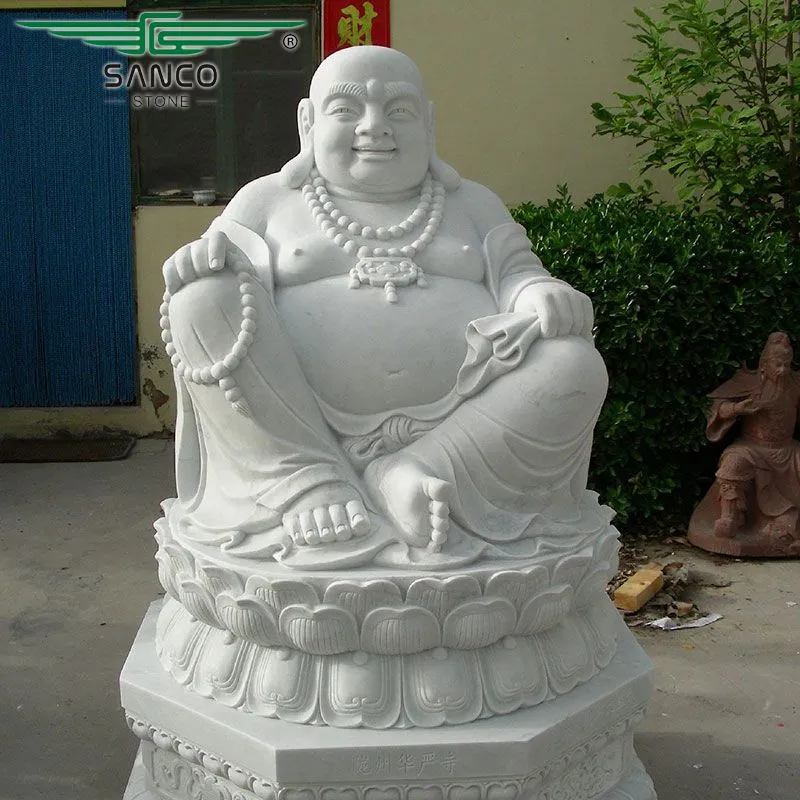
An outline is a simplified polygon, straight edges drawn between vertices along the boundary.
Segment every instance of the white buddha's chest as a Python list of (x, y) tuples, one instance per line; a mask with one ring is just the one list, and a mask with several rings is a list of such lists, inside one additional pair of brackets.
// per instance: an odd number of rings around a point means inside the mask
[[(283, 205), (269, 220), (265, 235), (273, 255), (273, 275), (276, 288), (294, 286), (349, 273), (358, 260), (325, 236), (299, 194)], [(449, 212), (446, 204), (441, 224), (432, 241), (418, 251), (413, 260), (425, 273), (475, 282), (483, 282), (485, 269), (480, 238), (472, 223), (461, 215)], [(374, 203), (340, 200), (341, 210), (364, 225), (389, 227), (403, 220), (414, 210), (414, 200), (395, 203)], [(358, 238), (356, 243), (373, 247), (401, 247), (413, 244), (424, 228), (424, 221), (421, 226), (402, 237), (388, 242)]]

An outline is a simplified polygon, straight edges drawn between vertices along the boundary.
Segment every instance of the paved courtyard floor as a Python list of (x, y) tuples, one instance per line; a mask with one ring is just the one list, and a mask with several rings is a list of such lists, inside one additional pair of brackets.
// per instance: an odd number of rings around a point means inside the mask
[[(121, 800), (137, 746), (119, 707), (117, 678), (147, 605), (162, 594), (156, 576), (152, 527), (161, 499), (173, 492), (172, 442), (144, 439), (126, 461), (96, 464), (0, 465), (0, 800)], [(704, 611), (722, 613), (725, 618), (707, 628), (678, 632), (636, 629), (636, 636), (656, 664), (656, 688), (647, 718), (637, 735), (638, 750), (655, 782), (659, 800), (799, 800), (800, 789), (800, 561), (739, 562), (681, 548), (677, 554), (701, 580), (692, 597)]]

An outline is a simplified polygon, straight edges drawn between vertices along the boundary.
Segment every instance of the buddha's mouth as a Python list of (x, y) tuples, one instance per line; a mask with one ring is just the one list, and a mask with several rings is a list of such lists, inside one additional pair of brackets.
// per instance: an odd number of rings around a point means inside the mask
[(386, 159), (392, 157), (396, 151), (396, 147), (392, 146), (368, 145), (362, 146), (354, 146), (352, 149), (361, 156), (369, 158)]

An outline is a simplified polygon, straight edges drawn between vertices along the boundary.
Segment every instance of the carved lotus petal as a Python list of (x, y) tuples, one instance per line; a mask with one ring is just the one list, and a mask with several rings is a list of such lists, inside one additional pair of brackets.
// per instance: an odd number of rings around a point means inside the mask
[(144, 740), (150, 740), (151, 728), (146, 722), (138, 720), (134, 717), (128, 716), (127, 719), (128, 726), (137, 738)]
[(161, 730), (155, 729), (152, 734), (152, 740), (155, 746), (164, 750), (172, 750), (174, 741), (174, 737), (170, 733)]
[(448, 648), (461, 649), (475, 649), (484, 647), (513, 632), (517, 621), (517, 613), (511, 601), (501, 598), (489, 598), (466, 602), (451, 611), (444, 622), (443, 631), (443, 645)]
[(378, 608), (369, 612), (363, 622), (361, 634), (361, 647), (364, 651), (390, 655), (419, 652), (439, 646), (441, 642), (441, 634), (439, 622), (431, 611), (423, 608), (406, 606), (397, 608)]
[(236, 703), (239, 699), (236, 697), (242, 671), (248, 661), (249, 655), (254, 645), (242, 639), (235, 638), (231, 641), (226, 630), (210, 629), (199, 656), (195, 662), (190, 681), (187, 685), (196, 693), (204, 697), (224, 698)]
[(519, 614), (528, 601), (535, 595), (549, 586), (548, 570), (543, 566), (534, 566), (528, 571), (502, 571), (494, 574), (487, 580), (484, 597), (501, 597), (510, 601)]
[(387, 729), (397, 724), (402, 708), (401, 676), (402, 662), (400, 658), (358, 652), (326, 657), (326, 665), (321, 671), (319, 698), (319, 712), (323, 722), (328, 726), (340, 728), (365, 727), (375, 729)]
[(486, 796), (488, 800), (515, 800), (519, 793), (519, 791), (516, 785), (511, 783), (505, 783), (501, 784), (493, 784), (488, 788)]
[(596, 557), (598, 561), (607, 561), (616, 573), (618, 558), (618, 553), (620, 548), (619, 533), (616, 528), (612, 526), (607, 534), (605, 534), (596, 547)]
[(197, 568), (197, 578), (202, 582), (211, 593), (215, 597), (223, 592), (229, 592), (235, 595), (241, 594), (244, 589), (243, 582), (239, 575), (231, 570), (212, 565), (205, 565)]
[(270, 581), (259, 576), (251, 576), (246, 582), (246, 593), (258, 597), (274, 610), (277, 617), (287, 606), (302, 605), (312, 608), (320, 602), (315, 590), (311, 585), (295, 580), (278, 580)]
[(587, 602), (580, 611), (579, 625), (585, 634), (586, 641), (595, 664), (601, 668), (605, 668), (613, 657), (617, 649), (619, 614), (604, 593), (600, 595), (594, 595), (594, 602)]
[(588, 644), (579, 624), (570, 618), (543, 632), (539, 640), (549, 679), (551, 689), (560, 695), (569, 692), (579, 684), (588, 680), (597, 672)]
[(214, 599), (208, 590), (196, 579), (189, 578), (180, 581), (180, 601), (193, 617), (217, 628), (221, 627), (215, 613)]
[(298, 605), (293, 605), (286, 608), (281, 612), (279, 622), (281, 633), (298, 649), (311, 654), (327, 655), (355, 650), (359, 648), (359, 638), (356, 620), (350, 612), (335, 606), (321, 605), (314, 609)]
[(522, 707), (530, 707), (542, 702), (546, 699), (549, 689), (545, 667), (535, 637), (521, 637), (511, 636), (477, 652), (482, 669), (482, 679), (486, 710), (496, 714), (507, 714), (515, 711)]
[(270, 783), (264, 780), (256, 778), (253, 782), (251, 789), (256, 796), (265, 800), (276, 800), (277, 795), (276, 794), (275, 787)]
[(574, 591), (571, 585), (561, 585), (545, 591), (530, 600), (524, 608), (520, 616), (515, 633), (526, 636), (547, 630), (561, 621), (570, 613), (573, 603)]
[(392, 582), (384, 580), (372, 580), (362, 584), (344, 580), (332, 583), (326, 588), (323, 602), (345, 608), (353, 614), (361, 624), (366, 615), (374, 609), (382, 607), (402, 606), (403, 600), (399, 588)]
[(220, 620), (226, 628), (240, 638), (267, 646), (273, 646), (281, 643), (281, 639), (273, 610), (262, 600), (257, 597), (245, 595), (235, 599), (230, 593), (224, 592), (216, 598), (216, 609)]
[(179, 598), (180, 579), (194, 577), (194, 568), (192, 559), (183, 549), (173, 544), (161, 544), (155, 556), (159, 564), (158, 571), (159, 581), (167, 593), (175, 599)]
[(436, 727), (447, 724), (455, 725), (473, 721), (480, 716), (483, 706), (479, 660), (475, 651), (438, 648), (431, 651), (403, 656), (403, 699), (407, 716), (412, 725), (419, 727)]
[(443, 791), (442, 787), (433, 785), (434, 786), (419, 786), (408, 789), (407, 800), (443, 800)]
[(574, 588), (578, 586), (592, 562), (594, 558), (593, 548), (589, 547), (576, 554), (567, 556), (560, 561), (555, 567), (553, 571), (553, 585), (560, 584), (566, 584)]
[(245, 771), (229, 764), (226, 777), (238, 787), (249, 790), (251, 775)]
[(327, 787), (322, 790), (321, 795), (322, 800), (358, 800), (358, 794), (355, 789), (343, 787)]
[(282, 794), (284, 800), (315, 800), (314, 792), (310, 789), (297, 789), (285, 788)]
[(451, 785), (448, 790), (448, 800), (481, 800), (481, 787), (477, 785), (466, 786), (464, 785)]
[(191, 762), (199, 763), (200, 754), (197, 749), (193, 746), (184, 742), (178, 741), (176, 744), (176, 753), (184, 759)]
[(383, 788), (372, 787), (367, 789), (364, 793), (365, 800), (400, 800), (401, 796), (400, 792), (400, 788), (392, 786), (391, 787)]
[(464, 575), (444, 579), (430, 578), (422, 578), (414, 581), (409, 588), (406, 597), (406, 605), (411, 606), (415, 605), (428, 609), (443, 623), (448, 614), (457, 606), (468, 600), (479, 599), (482, 595), (480, 585), (476, 577)]
[(609, 564), (606, 562), (599, 565), (588, 573), (584, 578), (577, 590), (575, 603), (576, 607), (581, 608), (586, 604), (590, 603), (600, 595), (605, 595), (605, 589), (609, 581), (613, 575)]
[(203, 753), (201, 759), (202, 766), (207, 770), (215, 775), (221, 775), (223, 772), (226, 764), (218, 757), (208, 753)]

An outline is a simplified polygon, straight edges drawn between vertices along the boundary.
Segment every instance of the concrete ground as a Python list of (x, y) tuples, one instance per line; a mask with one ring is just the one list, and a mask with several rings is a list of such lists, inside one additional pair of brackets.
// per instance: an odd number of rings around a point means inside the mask
[[(159, 501), (173, 492), (171, 442), (144, 439), (126, 461), (95, 464), (0, 465), (0, 619), (4, 633), (0, 641), (0, 800), (116, 800), (121, 799), (138, 743), (125, 725), (118, 698), (117, 677), (148, 603), (159, 596), (151, 523), (159, 513)], [(637, 636), (656, 664), (656, 687), (649, 715), (637, 734), (638, 750), (656, 784), (659, 800), (797, 800), (800, 796), (800, 562), (737, 562), (682, 548), (677, 554), (703, 583), (692, 597), (704, 611), (723, 613), (724, 619), (704, 629), (676, 632), (636, 629)]]

